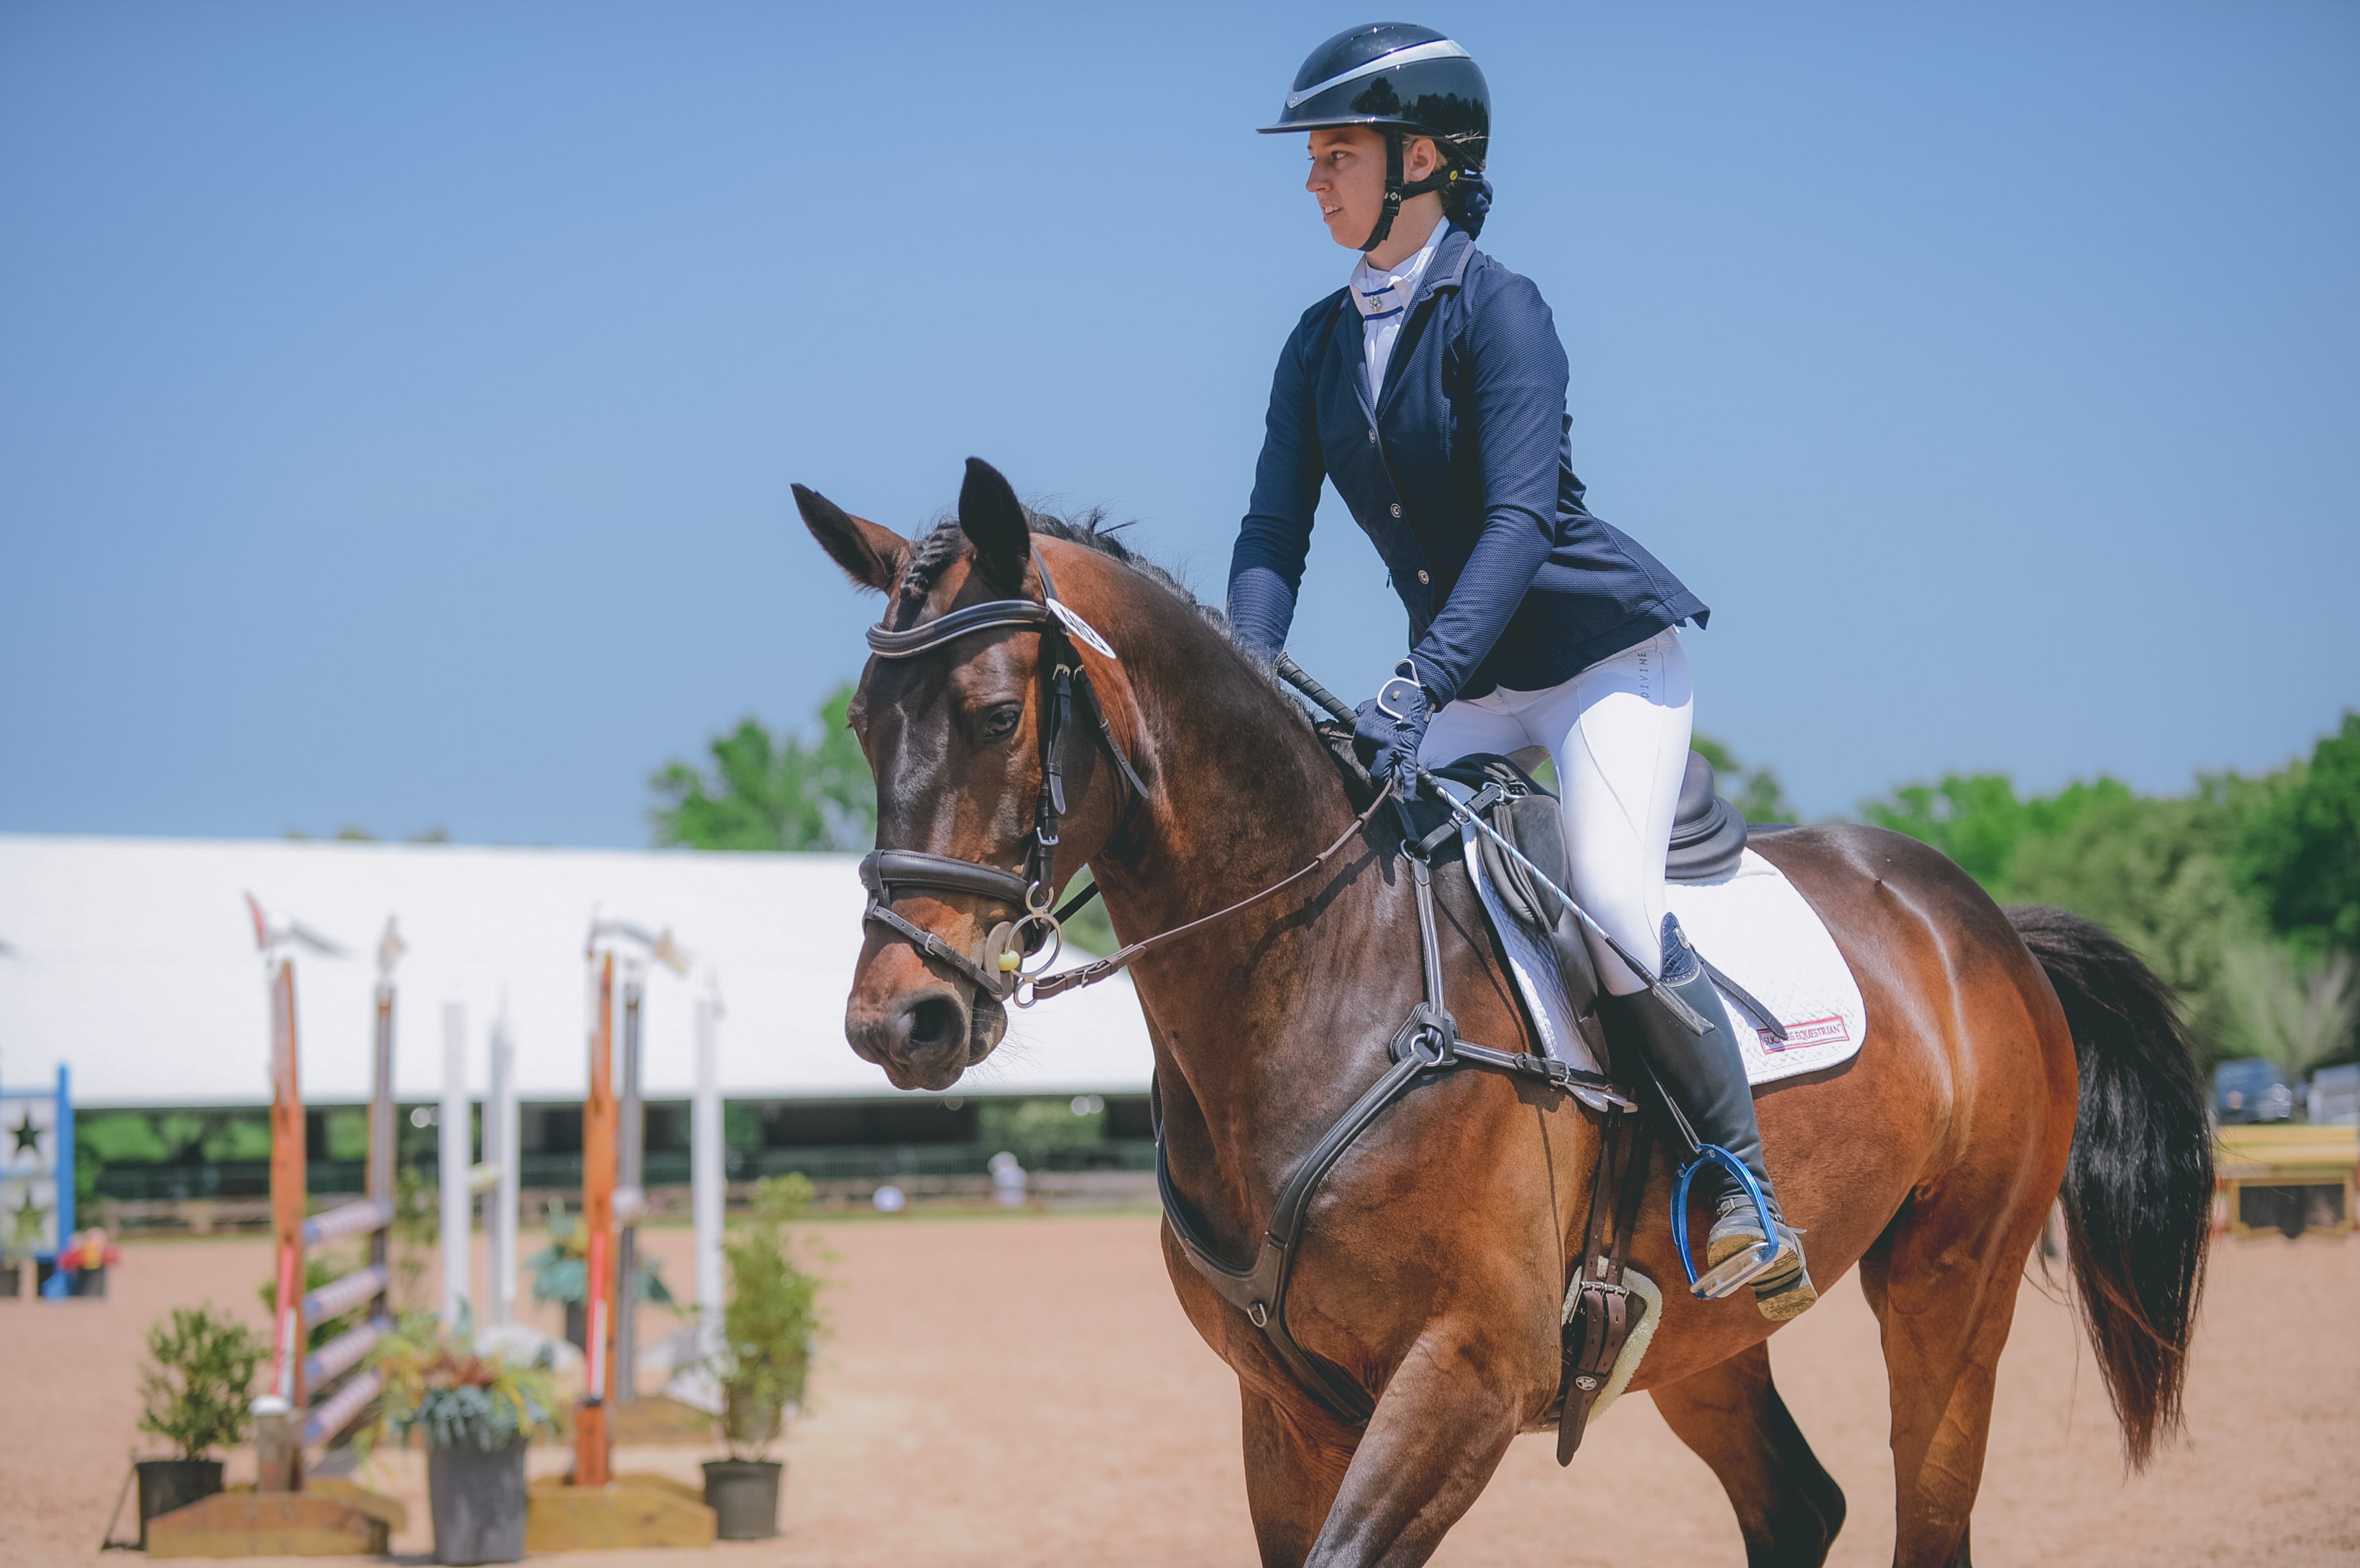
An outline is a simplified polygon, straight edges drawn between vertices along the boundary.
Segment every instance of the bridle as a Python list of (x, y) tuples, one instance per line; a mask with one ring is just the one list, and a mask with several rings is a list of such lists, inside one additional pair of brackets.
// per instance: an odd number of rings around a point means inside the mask
[[(1064, 788), (1065, 745), (1076, 701), (1089, 713), (1100, 740), (1137, 800), (1152, 794), (1116, 737), (1074, 645), (1076, 639), (1111, 660), (1120, 657), (1085, 620), (1057, 597), (1049, 570), (1035, 552), (1043, 598), (1008, 598), (978, 604), (900, 631), (873, 626), (866, 635), (876, 658), (900, 659), (928, 653), (976, 632), (1011, 626), (1033, 629), (1042, 637), (1041, 659), (1052, 665), (1050, 706), (1042, 727), (1042, 783), (1022, 873), (930, 852), (880, 849), (864, 857), (858, 869), (870, 896), (863, 917), (895, 932), (925, 958), (955, 973), (986, 996), (1022, 1007), (1108, 979), (1151, 950), (1227, 919), (1290, 887), (1324, 866), (1365, 828), (1393, 793), (1388, 785), (1314, 860), (1275, 884), (1209, 914), (1125, 946), (1112, 954), (1054, 975), (1044, 973), (1062, 950), (1062, 924), (1098, 894), (1096, 883), (1053, 909), (1056, 888), (1054, 856), (1066, 804)], [(969, 894), (1023, 909), (1022, 917), (992, 927), (978, 960), (891, 909), (901, 888)]]
[[(867, 631), (868, 643), (878, 659), (903, 659), (929, 653), (976, 633), (1007, 627), (1026, 627), (1041, 635), (1041, 661), (1050, 667), (1050, 694), (1041, 727), (1041, 784), (1022, 873), (972, 861), (920, 851), (880, 849), (864, 857), (858, 869), (870, 896), (863, 918), (884, 926), (993, 999), (1031, 1006), (1035, 979), (1062, 952), (1062, 924), (1096, 895), (1095, 885), (1056, 909), (1055, 854), (1067, 805), (1064, 781), (1065, 744), (1077, 700), (1093, 720), (1099, 738), (1136, 799), (1150, 792), (1113, 733), (1075, 646), (1076, 637), (1110, 659), (1118, 657), (1101, 637), (1058, 598), (1046, 562), (1034, 554), (1043, 598), (1008, 597), (975, 604), (901, 630), (875, 626)], [(991, 929), (980, 962), (896, 912), (890, 906), (903, 888), (970, 894), (1023, 909), (1022, 917)], [(1045, 948), (1048, 953), (1028, 968), (1027, 960)]]

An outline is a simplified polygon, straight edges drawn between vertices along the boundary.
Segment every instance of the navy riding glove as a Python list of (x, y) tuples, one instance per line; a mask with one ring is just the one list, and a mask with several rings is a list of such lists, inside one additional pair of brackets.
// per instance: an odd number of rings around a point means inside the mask
[(1357, 711), (1354, 741), (1355, 750), (1376, 782), (1393, 781), (1402, 799), (1414, 800), (1417, 797), (1417, 759), (1431, 716), (1427, 692), (1418, 681), (1414, 665), (1404, 659), (1376, 697), (1360, 704)]

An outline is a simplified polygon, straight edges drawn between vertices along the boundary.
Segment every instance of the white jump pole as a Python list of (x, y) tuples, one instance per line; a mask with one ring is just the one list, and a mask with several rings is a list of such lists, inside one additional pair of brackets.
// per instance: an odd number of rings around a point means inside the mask
[(485, 1123), (486, 1161), (496, 1166), (496, 1183), (486, 1194), (490, 1279), (487, 1285), (488, 1322), (499, 1325), (512, 1322), (518, 1280), (517, 1237), (520, 1180), (519, 1113), (514, 1077), (514, 1048), (504, 1004), (490, 1037), (490, 1080)]
[(455, 1328), (469, 1300), (473, 1192), (472, 1108), (466, 1087), (464, 1004), (452, 1000), (443, 1006), (443, 1080), (438, 1123), (442, 1312), (446, 1326)]
[(692, 1122), (692, 1200), (694, 1237), (694, 1283), (699, 1318), (699, 1352), (710, 1356), (720, 1348), (723, 1339), (722, 1229), (726, 1196), (725, 1126), (717, 1062), (717, 1021), (723, 1011), (716, 972), (707, 965), (695, 1004), (695, 1060)]

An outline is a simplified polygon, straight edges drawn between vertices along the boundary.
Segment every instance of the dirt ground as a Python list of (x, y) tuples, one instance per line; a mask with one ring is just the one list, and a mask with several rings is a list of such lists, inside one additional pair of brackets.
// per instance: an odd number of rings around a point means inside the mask
[[(812, 1227), (834, 1255), (833, 1334), (815, 1386), (816, 1406), (782, 1447), (789, 1466), (782, 1539), (690, 1553), (569, 1553), (583, 1564), (742, 1561), (787, 1565), (1241, 1563), (1252, 1561), (1232, 1379), (1187, 1327), (1165, 1279), (1152, 1215), (857, 1221)], [(2190, 1437), (2136, 1479), (2123, 1476), (2113, 1418), (2070, 1312), (2035, 1279), (2025, 1286), (2003, 1372), (1973, 1541), (1979, 1561), (2151, 1568), (2158, 1563), (2267, 1563), (2281, 1568), (2360, 1560), (2360, 1245), (2316, 1239), (2220, 1244), (2188, 1395)], [(0, 1563), (89, 1563), (135, 1446), (140, 1334), (166, 1307), (209, 1298), (263, 1322), (253, 1287), (267, 1272), (267, 1242), (240, 1238), (131, 1243), (105, 1301), (0, 1303)], [(1739, 1563), (1743, 1558), (1733, 1519), (1710, 1473), (1671, 1436), (1647, 1399), (1632, 1398), (1606, 1415), (1568, 1472), (1557, 1468), (1547, 1439), (1524, 1438), (1436, 1561), (1455, 1565)], [(1891, 1560), (1885, 1386), (1874, 1321), (1850, 1279), (1775, 1341), (1774, 1365), (1795, 1416), (1851, 1501), (1834, 1563), (1868, 1566)], [(378, 1461), (377, 1483), (409, 1501), (414, 1524), (395, 1544), (399, 1557), (423, 1563), (430, 1545), (420, 1461), (395, 1454)], [(695, 1476), (695, 1448), (621, 1451), (617, 1466)], [(660, 1230), (650, 1237), (673, 1282), (690, 1279), (687, 1233)], [(535, 1451), (535, 1471), (563, 1465), (563, 1453)], [(672, 1326), (655, 1312), (647, 1338)]]

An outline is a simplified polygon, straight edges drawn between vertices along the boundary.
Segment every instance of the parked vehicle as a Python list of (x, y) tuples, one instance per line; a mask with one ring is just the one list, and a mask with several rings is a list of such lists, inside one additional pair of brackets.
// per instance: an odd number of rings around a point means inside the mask
[(2314, 1125), (2360, 1125), (2360, 1063), (2319, 1069), (2311, 1078), (2307, 1100), (2307, 1117)]
[(2233, 1125), (2284, 1121), (2292, 1117), (2295, 1102), (2293, 1089), (2278, 1065), (2263, 1059), (2246, 1059), (2220, 1063), (2213, 1073), (2213, 1112), (2217, 1124)]

